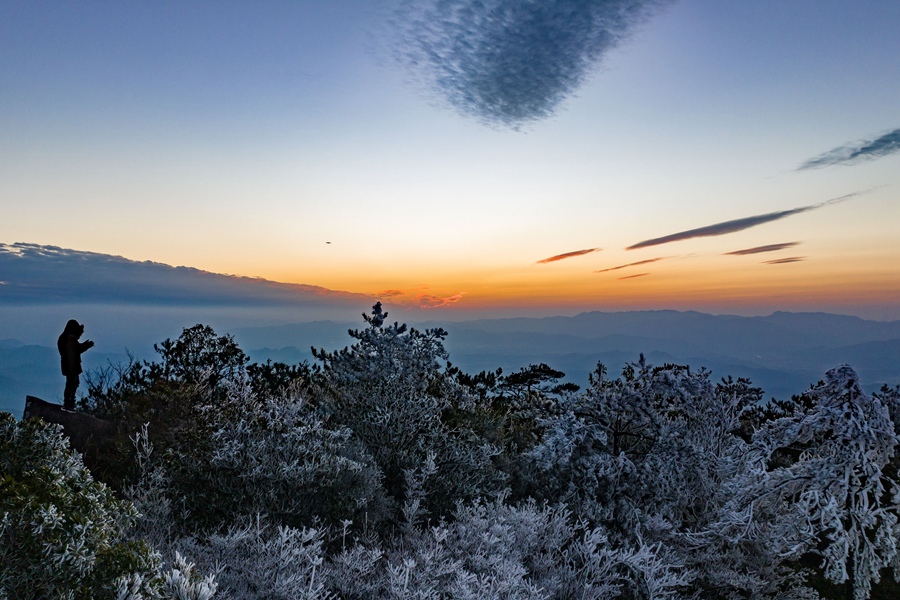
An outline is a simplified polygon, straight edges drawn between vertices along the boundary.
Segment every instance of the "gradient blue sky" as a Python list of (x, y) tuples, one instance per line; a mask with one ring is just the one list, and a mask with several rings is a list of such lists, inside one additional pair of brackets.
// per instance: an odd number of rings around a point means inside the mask
[[(623, 42), (601, 53), (584, 81), (567, 92), (552, 115), (512, 128), (455, 110), (422, 71), (396, 61), (403, 18), (390, 11), (395, 4), (356, 0), (254, 2), (5, 2), (0, 7), (0, 243), (28, 242), (376, 295), (402, 303), (462, 312), (526, 310), (558, 314), (590, 309), (673, 308), (752, 314), (781, 310), (823, 310), (900, 319), (900, 152), (887, 151), (868, 160), (840, 160), (814, 168), (799, 167), (842, 146), (859, 147), (900, 129), (900, 3), (893, 0), (849, 1), (679, 0), (656, 8)], [(737, 220), (786, 212), (791, 214), (744, 230), (625, 250), (642, 242)], [(601, 250), (550, 262), (542, 259), (596, 247)], [(778, 251), (727, 254), (780, 244)], [(528, 80), (510, 82), (528, 94)]]

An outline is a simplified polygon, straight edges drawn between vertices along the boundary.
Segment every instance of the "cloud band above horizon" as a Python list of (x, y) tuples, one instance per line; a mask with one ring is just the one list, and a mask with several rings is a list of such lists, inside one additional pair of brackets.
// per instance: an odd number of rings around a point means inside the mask
[(680, 232), (657, 238), (649, 239), (627, 247), (626, 250), (632, 250), (702, 237), (713, 237), (741, 231), (798, 214), (807, 212), (838, 203), (843, 202), (866, 192), (856, 192), (815, 204), (788, 210), (769, 213), (727, 221), (707, 226)]
[(125, 303), (161, 306), (356, 306), (367, 304), (374, 299), (366, 295), (333, 290), (313, 285), (283, 283), (257, 278), (218, 274), (189, 267), (177, 267), (150, 261), (135, 261), (118, 256), (25, 243), (0, 244), (0, 279), (3, 283), (0, 304)]

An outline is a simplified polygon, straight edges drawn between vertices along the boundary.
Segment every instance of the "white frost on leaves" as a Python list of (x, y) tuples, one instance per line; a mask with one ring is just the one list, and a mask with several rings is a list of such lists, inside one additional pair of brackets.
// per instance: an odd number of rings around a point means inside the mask
[[(872, 585), (880, 580), (880, 570), (897, 562), (899, 485), (897, 481), (886, 468), (893, 457), (898, 440), (887, 406), (861, 389), (856, 373), (848, 365), (842, 365), (826, 373), (826, 381), (809, 392), (817, 402), (813, 408), (796, 416), (779, 419), (757, 434), (750, 462), (754, 468), (738, 484), (732, 501), (720, 524), (722, 531), (734, 538), (765, 539), (783, 558), (795, 558), (806, 552), (820, 553), (825, 576), (834, 583), (852, 582), (855, 600), (867, 599)], [(791, 464), (769, 470), (767, 466), (776, 452), (799, 451), (797, 459)]]

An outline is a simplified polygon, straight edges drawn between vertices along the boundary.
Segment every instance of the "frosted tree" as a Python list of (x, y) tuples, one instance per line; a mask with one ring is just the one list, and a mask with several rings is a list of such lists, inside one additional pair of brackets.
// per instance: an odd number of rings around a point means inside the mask
[(147, 544), (126, 539), (125, 532), (137, 514), (130, 502), (116, 499), (109, 487), (95, 481), (77, 453), (71, 450), (59, 426), (32, 419), (17, 423), (9, 413), (0, 413), (0, 597), (21, 598), (37, 597), (87, 599), (111, 594), (117, 579), (134, 575), (141, 579), (153, 579), (158, 565), (158, 557)]
[[(625, 489), (638, 480), (638, 467), (642, 459), (655, 443), (662, 423), (660, 412), (650, 403), (653, 369), (642, 360), (627, 366), (619, 379), (608, 379), (605, 366), (599, 365), (589, 378), (589, 386), (581, 396), (562, 403), (557, 414), (548, 416), (542, 423), (544, 430), (540, 443), (528, 453), (533, 463), (531, 493), (539, 498), (570, 503), (581, 513), (600, 520), (614, 522), (633, 514)], [(632, 527), (623, 523), (626, 530)]]
[(735, 462), (742, 453), (739, 433), (750, 409), (759, 397), (759, 391), (744, 381), (727, 381), (715, 387), (709, 380), (709, 372), (678, 365), (650, 366), (642, 358), (626, 366), (621, 377), (609, 380), (602, 364), (590, 376), (590, 385), (581, 396), (566, 404), (561, 414), (550, 419), (542, 442), (531, 453), (550, 490), (556, 490), (555, 496), (571, 502), (593, 501), (604, 518), (620, 521), (637, 505), (680, 526), (694, 527), (718, 495), (721, 482), (736, 473)]
[(144, 540), (130, 535), (133, 525), (141, 517), (130, 501), (116, 498), (110, 489), (94, 480), (77, 453), (71, 450), (60, 428), (35, 419), (16, 423), (10, 413), (0, 413), (0, 599), (55, 598), (75, 600), (111, 599), (122, 600), (210, 600), (216, 592), (215, 576), (199, 574), (191, 564), (177, 556), (169, 570), (164, 570), (160, 554)]
[(444, 419), (445, 412), (454, 407), (459, 394), (458, 385), (445, 373), (447, 353), (442, 345), (447, 332), (433, 328), (422, 332), (399, 324), (385, 325), (386, 314), (379, 303), (373, 307), (372, 315), (363, 315), (369, 327), (348, 332), (357, 342), (351, 346), (335, 352), (314, 349), (315, 356), (323, 365), (323, 374), (329, 393), (319, 402), (319, 411), (349, 429), (365, 446), (383, 472), (385, 489), (401, 505), (405, 496), (406, 470), (419, 468), (428, 454), (432, 454), (442, 476), (428, 480), (428, 508), (437, 514), (451, 510), (454, 501), (496, 492), (502, 485), (502, 475), (493, 467), (492, 458), (499, 451), (470, 428), (448, 424)]
[(534, 488), (546, 498), (568, 502), (580, 517), (605, 524), (618, 543), (628, 545), (659, 544), (658, 553), (669, 554), (690, 573), (694, 589), (714, 589), (724, 597), (778, 588), (772, 581), (771, 557), (757, 547), (731, 545), (708, 534), (709, 527), (718, 520), (720, 511), (730, 498), (729, 484), (746, 471), (747, 435), (759, 415), (757, 405), (763, 392), (743, 379), (726, 379), (714, 386), (707, 371), (676, 365), (650, 366), (643, 359), (626, 366), (621, 377), (610, 380), (601, 364), (590, 377), (590, 385), (582, 395), (565, 404), (561, 413), (550, 418), (541, 441), (530, 453), (538, 483)]
[(181, 552), (188, 554), (203, 568), (217, 571), (216, 579), (221, 596), (235, 600), (329, 600), (337, 597), (327, 591), (325, 581), (324, 533), (321, 529), (274, 526), (262, 516), (252, 516), (235, 521), (226, 531), (208, 536), (202, 542), (195, 539), (180, 540)]
[(360, 519), (366, 513), (373, 522), (385, 512), (385, 500), (381, 488), (381, 473), (366, 450), (346, 427), (329, 428), (298, 390), (287, 390), (280, 396), (253, 397), (247, 386), (234, 386), (213, 406), (205, 407), (211, 433), (206, 464), (199, 471), (204, 483), (213, 488), (231, 515), (242, 514), (268, 513), (279, 522), (295, 526), (310, 525), (314, 520), (335, 523), (342, 519)]
[[(784, 559), (796, 559), (808, 553), (820, 556), (823, 575), (831, 582), (843, 585), (846, 599), (868, 599), (873, 584), (879, 582), (882, 569), (890, 565), (898, 567), (898, 482), (889, 465), (899, 441), (888, 408), (881, 400), (866, 393), (861, 387), (856, 373), (847, 364), (828, 371), (824, 382), (806, 393), (818, 403), (795, 416), (776, 420), (755, 436), (753, 469), (744, 480), (725, 518), (725, 529), (735, 539), (757, 539), (774, 548)], [(778, 452), (796, 456), (790, 464), (769, 468)]]

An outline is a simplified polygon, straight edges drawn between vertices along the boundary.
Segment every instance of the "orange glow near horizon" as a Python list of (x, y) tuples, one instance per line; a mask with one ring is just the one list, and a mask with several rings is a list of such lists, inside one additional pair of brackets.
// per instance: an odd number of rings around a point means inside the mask
[[(609, 258), (587, 262), (580, 258), (554, 264), (525, 264), (512, 267), (434, 268), (425, 270), (383, 269), (377, 273), (363, 269), (321, 274), (313, 281), (309, 272), (291, 277), (294, 281), (369, 295), (396, 306), (433, 309), (435, 315), (510, 310), (574, 312), (593, 310), (679, 309), (746, 314), (786, 310), (811, 310), (854, 311), (858, 306), (871, 305), (875, 313), (896, 311), (900, 290), (900, 267), (889, 261), (846, 254), (824, 258), (814, 256), (782, 264), (767, 264), (767, 261), (816, 254), (808, 248), (799, 247), (777, 253), (727, 257), (722, 254), (671, 256), (649, 263), (632, 265)], [(270, 277), (286, 281), (288, 273), (275, 272)], [(631, 263), (639, 263), (649, 259), (639, 257)], [(600, 272), (615, 265), (624, 268)]]

